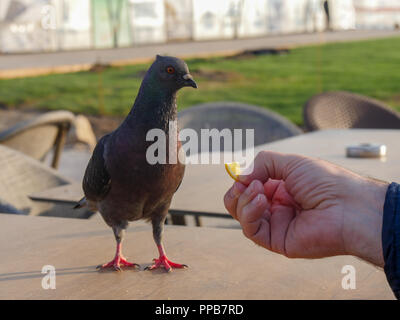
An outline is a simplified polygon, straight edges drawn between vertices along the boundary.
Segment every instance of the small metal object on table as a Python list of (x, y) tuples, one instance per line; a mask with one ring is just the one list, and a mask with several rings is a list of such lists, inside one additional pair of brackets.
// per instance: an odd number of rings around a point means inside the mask
[(346, 156), (352, 158), (380, 158), (386, 156), (387, 149), (386, 145), (379, 144), (361, 143), (363, 144), (348, 146), (346, 149)]

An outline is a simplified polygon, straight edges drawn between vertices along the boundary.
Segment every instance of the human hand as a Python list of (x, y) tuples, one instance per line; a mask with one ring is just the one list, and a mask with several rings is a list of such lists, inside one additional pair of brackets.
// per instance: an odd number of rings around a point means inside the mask
[(383, 266), (383, 259), (381, 237), (383, 205), (388, 184), (362, 177), (345, 169), (324, 161), (301, 156), (262, 151), (255, 157), (253, 170), (250, 174), (239, 176), (239, 180), (226, 193), (224, 199), (225, 206), (231, 215), (240, 222), (244, 235), (262, 247), (292, 258), (320, 258), (329, 256), (349, 254), (357, 256), (379, 266)]

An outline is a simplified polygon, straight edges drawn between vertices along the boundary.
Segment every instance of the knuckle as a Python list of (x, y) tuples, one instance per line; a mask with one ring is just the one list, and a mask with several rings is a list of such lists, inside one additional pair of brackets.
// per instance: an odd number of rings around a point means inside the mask
[(250, 239), (250, 237), (246, 226), (242, 226), (242, 232), (245, 237)]
[(259, 152), (256, 158), (258, 157), (258, 160), (264, 160), (270, 156), (271, 155), (271, 151), (263, 150)]
[(246, 210), (247, 204), (249, 201), (249, 196), (243, 194), (240, 197), (237, 204), (236, 209), (238, 220), (242, 220), (246, 213)]
[(225, 194), (223, 199), (224, 205), (227, 210), (231, 212), (236, 209), (237, 199), (232, 197), (229, 189)]
[(259, 163), (259, 162), (264, 160), (265, 159), (267, 155), (267, 151), (263, 150), (261, 151), (256, 155), (255, 159), (255, 163)]
[(231, 201), (230, 197), (228, 193), (229, 193), (229, 190), (226, 194), (225, 192), (224, 199), (223, 197), (224, 204), (227, 210), (229, 210), (229, 209), (231, 205), (232, 199)]

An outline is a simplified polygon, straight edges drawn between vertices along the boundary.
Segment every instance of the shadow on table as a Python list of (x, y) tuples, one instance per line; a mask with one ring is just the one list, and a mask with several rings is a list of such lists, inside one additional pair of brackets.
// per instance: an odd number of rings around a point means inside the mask
[[(104, 223), (104, 229), (100, 230), (81, 232), (72, 233), (58, 234), (48, 236), (49, 239), (58, 239), (79, 238), (83, 238), (85, 239), (98, 236), (108, 236), (111, 238), (109, 239), (114, 239), (112, 235), (113, 235), (111, 228), (107, 227)], [(148, 231), (151, 232), (151, 228), (150, 224), (147, 225), (131, 226), (125, 231), (128, 233), (132, 233), (144, 231)]]
[[(35, 278), (42, 278), (46, 275), (38, 271), (29, 271), (25, 272), (21, 272), (9, 273), (0, 274), (0, 281), (19, 280)], [(83, 266), (85, 267), (63, 268), (57, 268), (56, 273), (57, 276), (67, 275), (74, 274), (85, 274), (97, 272), (96, 267), (97, 266)]]
[[(96, 269), (97, 265), (93, 265), (89, 266), (69, 268), (56, 268), (56, 275), (59, 276), (75, 274), (105, 273), (113, 273), (117, 274), (119, 273), (112, 269)], [(46, 274), (42, 273), (39, 271), (29, 271), (25, 272), (21, 272), (9, 273), (0, 274), (0, 282), (5, 281), (19, 280), (39, 278), (43, 278)], [(128, 270), (147, 272), (154, 276), (167, 274), (164, 269), (157, 269), (149, 271), (144, 269), (153, 263), (145, 262), (139, 264), (141, 268), (126, 267), (122, 267), (123, 271), (130, 271)], [(183, 271), (186, 269), (178, 270), (175, 271)]]

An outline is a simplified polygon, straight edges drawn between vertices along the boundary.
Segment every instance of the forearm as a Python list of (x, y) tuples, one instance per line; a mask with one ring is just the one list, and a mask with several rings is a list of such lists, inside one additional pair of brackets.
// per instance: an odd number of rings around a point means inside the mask
[[(345, 227), (344, 238), (347, 245), (348, 253), (354, 255), (379, 267), (383, 267), (388, 281), (397, 299), (400, 299), (400, 185), (395, 183), (389, 184), (378, 181), (364, 179), (357, 181), (360, 187), (354, 188), (354, 194), (350, 198), (354, 199), (351, 212), (344, 212), (347, 219), (348, 226)], [(362, 201), (355, 201), (356, 198), (362, 199)]]
[(352, 193), (347, 205), (344, 213), (345, 217), (344, 236), (347, 252), (352, 255), (356, 256), (377, 266), (384, 267), (384, 260), (382, 246), (382, 233), (383, 213), (385, 197), (389, 184), (369, 179), (360, 178), (349, 191)]

